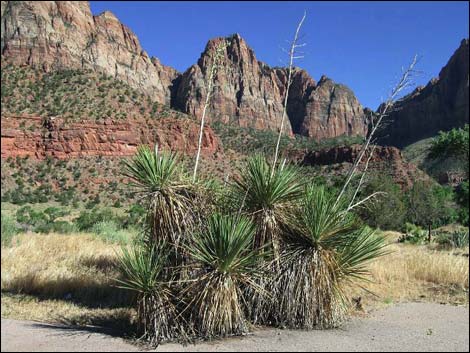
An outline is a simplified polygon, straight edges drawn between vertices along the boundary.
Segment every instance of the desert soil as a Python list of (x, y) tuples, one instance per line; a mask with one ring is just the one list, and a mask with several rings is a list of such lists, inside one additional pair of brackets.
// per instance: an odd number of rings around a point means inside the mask
[[(269, 329), (260, 329), (247, 336), (185, 346), (177, 344), (167, 344), (159, 346), (157, 351), (308, 351), (464, 351), (469, 351), (469, 307), (433, 304), (429, 303), (407, 303), (395, 305), (375, 312), (365, 318), (353, 318), (340, 329), (319, 331), (300, 331)], [(136, 351), (146, 350), (122, 339), (100, 333), (96, 328), (78, 329), (40, 323), (2, 319), (1, 336), (1, 351)]]

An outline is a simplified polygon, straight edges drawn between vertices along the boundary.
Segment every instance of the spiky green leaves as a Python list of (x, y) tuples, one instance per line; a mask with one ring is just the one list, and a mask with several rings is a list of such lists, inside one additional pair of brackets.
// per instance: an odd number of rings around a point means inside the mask
[(178, 314), (174, 290), (171, 285), (171, 275), (166, 269), (168, 253), (168, 249), (164, 246), (151, 246), (151, 247), (136, 245), (130, 250), (123, 248), (121, 256), (119, 258), (119, 266), (123, 277), (117, 280), (121, 287), (133, 291), (137, 293), (138, 307), (137, 315), (138, 323), (138, 328), (143, 337), (155, 346), (164, 341), (170, 341), (177, 338), (181, 339), (186, 337), (186, 327), (182, 319)]
[(187, 249), (199, 266), (195, 281), (188, 286), (185, 292), (190, 299), (188, 306), (191, 307), (191, 314), (192, 320), (202, 336), (209, 337), (239, 334), (246, 331), (247, 325), (244, 315), (243, 287), (257, 287), (253, 280), (260, 276), (259, 261), (256, 252), (252, 249), (251, 245), (255, 230), (254, 225), (246, 217), (224, 216), (216, 213), (208, 221), (204, 230), (195, 234), (193, 244)]
[(241, 177), (235, 182), (235, 188), (238, 192), (238, 197), (245, 200), (244, 207), (248, 212), (256, 212), (260, 210), (272, 210), (281, 209), (291, 202), (298, 199), (302, 194), (302, 186), (297, 168), (287, 165), (277, 165), (273, 173), (270, 165), (264, 156), (258, 155), (249, 159), (245, 168), (241, 172)]
[(367, 272), (366, 263), (384, 254), (385, 240), (370, 231), (365, 230), (347, 210), (347, 205), (336, 202), (336, 197), (328, 193), (324, 188), (313, 186), (308, 189), (295, 214), (294, 221), (285, 234), (285, 248), (281, 255), (281, 271), (275, 282), (276, 294), (277, 299), (274, 303), (277, 323), (288, 327), (310, 329), (316, 327), (328, 327), (335, 326), (341, 321), (344, 310), (344, 285), (356, 279), (363, 279)]
[(257, 261), (257, 254), (250, 247), (255, 231), (255, 226), (251, 221), (244, 217), (239, 218), (214, 214), (208, 221), (204, 231), (200, 232), (194, 237), (192, 246), (188, 249), (192, 257), (202, 264), (211, 268), (212, 271), (216, 271), (222, 274), (241, 275), (249, 273), (256, 267)]
[(176, 155), (171, 153), (169, 154), (161, 153), (159, 156), (157, 148), (153, 151), (147, 146), (140, 146), (133, 160), (124, 162), (126, 168), (124, 174), (132, 179), (135, 185), (143, 191), (149, 193), (161, 191), (168, 187), (172, 186), (177, 178), (177, 174), (181, 172), (178, 168), (177, 157)]
[(147, 146), (141, 146), (132, 160), (126, 161), (124, 174), (131, 179), (133, 184), (137, 189), (148, 201), (148, 223), (154, 242), (164, 240), (178, 247), (181, 236), (187, 228), (193, 224), (194, 220), (193, 210), (195, 203), (195, 194), (193, 186), (188, 180), (179, 167), (177, 154), (171, 153), (158, 153), (157, 148), (153, 151)]
[(151, 294), (165, 282), (163, 274), (166, 266), (167, 254), (161, 247), (152, 247), (148, 248), (143, 246), (135, 246), (130, 249), (123, 247), (121, 256), (118, 258), (119, 266), (123, 275), (123, 279), (117, 280), (122, 288), (131, 290), (141, 294)]
[(303, 189), (300, 175), (296, 167), (285, 165), (279, 165), (274, 168), (274, 172), (265, 157), (258, 155), (248, 160), (246, 168), (241, 171), (241, 177), (234, 183), (234, 195), (239, 206), (254, 219), (257, 227), (256, 235), (253, 242), (254, 248), (262, 247), (267, 244), (271, 245), (275, 255), (277, 258), (279, 251), (279, 235), (281, 225), (287, 223), (290, 214), (293, 208), (293, 202), (297, 200), (301, 197)]
[(345, 212), (345, 208), (343, 203), (335, 203), (336, 197), (330, 193), (322, 186), (316, 186), (314, 185), (307, 188), (298, 208), (296, 210), (292, 222), (291, 232), (287, 234), (291, 242), (305, 242), (305, 246), (317, 248), (321, 247), (330, 249), (341, 244), (348, 235), (358, 229), (359, 225), (357, 221), (353, 218), (351, 214)]

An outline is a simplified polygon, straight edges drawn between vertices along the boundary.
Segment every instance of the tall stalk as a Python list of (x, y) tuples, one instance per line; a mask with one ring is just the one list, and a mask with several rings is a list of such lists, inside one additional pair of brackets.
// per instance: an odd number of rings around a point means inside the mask
[(303, 56), (296, 56), (296, 49), (305, 45), (306, 44), (297, 44), (299, 37), (299, 33), (302, 25), (306, 17), (306, 11), (304, 14), (297, 27), (289, 52), (289, 58), (288, 77), (284, 102), (283, 107), (283, 112), (282, 116), (280, 129), (277, 141), (274, 158), (274, 162), (272, 166), (271, 177), (274, 173), (275, 167), (277, 162), (279, 151), (280, 142), (284, 125), (285, 117), (287, 114), (287, 106), (289, 91), (292, 81), (292, 77), (293, 65), (294, 59), (300, 58)]
[(208, 82), (207, 93), (201, 119), (200, 130), (199, 134), (198, 147), (195, 164), (193, 174), (193, 182), (197, 181), (196, 180), (197, 172), (202, 144), (203, 131), (204, 127), (206, 113), (208, 108), (213, 91), (214, 81), (216, 75), (219, 67), (219, 63), (222, 56), (224, 52), (226, 47), (225, 41), (220, 43), (216, 49), (214, 55), (210, 68), (210, 72)]

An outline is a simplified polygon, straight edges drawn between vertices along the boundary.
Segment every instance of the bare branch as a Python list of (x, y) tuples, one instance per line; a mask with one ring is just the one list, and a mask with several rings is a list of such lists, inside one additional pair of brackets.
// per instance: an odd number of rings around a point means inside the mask
[(381, 111), (379, 112), (376, 120), (373, 125), (368, 137), (364, 143), (362, 148), (359, 154), (348, 173), (346, 180), (336, 200), (335, 205), (340, 201), (348, 187), (358, 167), (364, 156), (366, 151), (375, 135), (376, 131), (380, 127), (382, 120), (386, 117), (390, 110), (396, 102), (397, 98), (402, 91), (409, 86), (413, 76), (416, 72), (414, 68), (418, 60), (418, 56), (416, 54), (408, 67), (403, 73), (397, 83), (392, 89), (386, 102), (382, 107)]
[(367, 159), (365, 166), (360, 179), (357, 187), (349, 204), (348, 208), (352, 206), (363, 184), (366, 173), (367, 172), (369, 163), (374, 153), (377, 146), (378, 145), (374, 144)]
[(351, 206), (348, 207), (345, 212), (351, 211), (353, 209), (362, 204), (375, 197), (379, 195), (386, 195), (386, 192), (378, 191), (379, 192), (375, 192), (370, 195), (366, 197), (360, 201)]
[(275, 167), (277, 162), (279, 151), (280, 142), (284, 126), (285, 117), (287, 113), (287, 104), (289, 92), (290, 87), (292, 82), (292, 78), (293, 64), (294, 60), (301, 57), (296, 57), (295, 52), (296, 45), (299, 38), (299, 33), (303, 23), (306, 17), (306, 12), (305, 10), (303, 16), (298, 25), (293, 39), (291, 43), (291, 48), (289, 52), (290, 60), (288, 70), (288, 77), (286, 91), (283, 108), (283, 113), (282, 115), (280, 128), (275, 151), (274, 160), (272, 167), (271, 177), (274, 173)]

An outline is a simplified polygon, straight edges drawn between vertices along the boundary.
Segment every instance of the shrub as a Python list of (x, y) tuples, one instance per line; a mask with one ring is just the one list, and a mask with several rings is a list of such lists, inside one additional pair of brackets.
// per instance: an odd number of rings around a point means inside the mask
[(463, 182), (457, 187), (455, 197), (457, 203), (460, 207), (458, 211), (458, 219), (461, 224), (468, 226), (469, 224), (469, 180)]
[(124, 226), (134, 225), (138, 225), (142, 224), (143, 221), (145, 216), (146, 211), (145, 208), (137, 204), (131, 206), (127, 212), (127, 218), (126, 216), (127, 223), (124, 224)]
[(168, 247), (164, 245), (146, 247), (141, 244), (130, 249), (123, 247), (121, 256), (119, 258), (119, 267), (122, 273), (123, 278), (117, 280), (121, 287), (137, 293), (137, 318), (138, 328), (141, 338), (148, 340), (152, 344), (157, 345), (162, 342), (169, 341), (175, 339), (181, 339), (185, 334), (185, 329), (182, 323), (182, 319), (178, 312), (174, 302), (175, 297), (173, 291), (170, 285), (172, 278), (171, 271), (166, 271), (166, 267), (168, 254)]
[(159, 153), (155, 148), (154, 152), (147, 146), (143, 146), (138, 149), (137, 153), (133, 159), (124, 163), (125, 175), (132, 180), (132, 184), (137, 190), (148, 202), (148, 225), (150, 229), (150, 236), (154, 242), (164, 241), (177, 247), (183, 232), (194, 223), (195, 193), (178, 163), (178, 155), (171, 153)]
[(375, 234), (360, 225), (354, 215), (347, 211), (347, 204), (341, 199), (336, 203), (336, 196), (327, 192), (324, 187), (309, 187), (299, 207), (294, 214), (293, 223), (285, 233), (285, 246), (281, 256), (281, 269), (274, 283), (273, 319), (276, 324), (290, 328), (301, 328), (305, 329), (333, 327), (341, 323), (346, 308), (345, 286), (355, 280), (362, 280), (368, 274), (366, 263), (384, 254), (385, 243), (384, 238)]
[(53, 222), (40, 224), (34, 228), (34, 231), (38, 233), (42, 233), (49, 234), (47, 233), (69, 234), (74, 233), (78, 231), (78, 229), (76, 225), (68, 222), (66, 221), (57, 221)]
[(49, 207), (44, 210), (44, 215), (45, 213), (48, 217), (48, 223), (53, 223), (57, 218), (66, 216), (66, 215), (70, 214), (70, 212), (62, 208), (63, 209), (56, 207)]
[(43, 213), (39, 211), (35, 211), (31, 206), (24, 206), (17, 210), (16, 215), (16, 219), (18, 223), (28, 226), (36, 227), (42, 225), (46, 224), (48, 221), (48, 217)]
[(3, 213), (1, 213), (1, 242), (2, 246), (7, 246), (11, 244), (11, 239), (12, 241), (13, 236), (19, 232), (19, 229), (17, 228), (15, 220), (10, 216)]
[(205, 337), (213, 337), (240, 334), (247, 331), (247, 322), (244, 315), (247, 299), (244, 295), (243, 288), (254, 286), (255, 278), (260, 275), (258, 252), (252, 249), (252, 240), (255, 233), (255, 226), (248, 218), (215, 214), (209, 219), (206, 227), (201, 231), (194, 234), (193, 243), (187, 250), (198, 265), (194, 279), (185, 290), (189, 306), (191, 310), (191, 319), (200, 334)]
[(132, 237), (130, 233), (123, 230), (119, 228), (118, 224), (116, 222), (107, 220), (109, 221), (101, 221), (93, 225), (91, 232), (95, 234), (100, 238), (108, 242), (124, 244), (128, 243)]
[(358, 210), (358, 214), (364, 219), (369, 226), (376, 227), (387, 230), (400, 230), (403, 228), (403, 224), (406, 214), (406, 206), (403, 193), (398, 185), (394, 182), (392, 178), (388, 176), (380, 176), (376, 175), (365, 186), (360, 195), (364, 197), (375, 192), (385, 192), (385, 194), (378, 195), (373, 201), (368, 203), (363, 207)]
[(399, 242), (404, 242), (414, 244), (421, 244), (425, 243), (426, 239), (427, 239), (428, 233), (419, 226), (407, 222), (405, 225), (405, 234), (401, 237), (399, 238)]
[(103, 221), (107, 221), (114, 220), (115, 216), (111, 210), (105, 208), (100, 210), (94, 207), (91, 211), (82, 211), (79, 215), (79, 217), (75, 219), (75, 223), (80, 231), (89, 231), (96, 224)]
[(430, 151), (430, 155), (433, 157), (437, 157), (442, 156), (446, 157), (451, 156), (456, 156), (464, 159), (468, 161), (469, 155), (469, 125), (467, 124), (462, 128), (455, 128), (447, 132), (440, 132), (437, 138), (433, 139)]
[(407, 193), (408, 213), (408, 221), (417, 225), (428, 228), (428, 236), (431, 237), (431, 230), (433, 226), (439, 226), (445, 224), (452, 223), (457, 217), (456, 211), (452, 206), (452, 200), (453, 196), (450, 189), (421, 181), (417, 181)]
[(247, 166), (240, 171), (241, 177), (235, 181), (233, 196), (236, 200), (237, 208), (240, 207), (248, 214), (252, 217), (257, 227), (257, 231), (253, 240), (253, 249), (269, 246), (273, 253), (277, 260), (279, 256), (279, 247), (281, 226), (286, 223), (293, 206), (293, 202), (299, 199), (302, 193), (303, 189), (299, 172), (295, 167), (278, 165), (273, 169), (264, 157), (258, 155), (248, 161)]
[(442, 233), (437, 235), (436, 239), (439, 244), (449, 246), (455, 248), (461, 248), (468, 247), (469, 245), (469, 232), (467, 231), (454, 231), (450, 233)]

